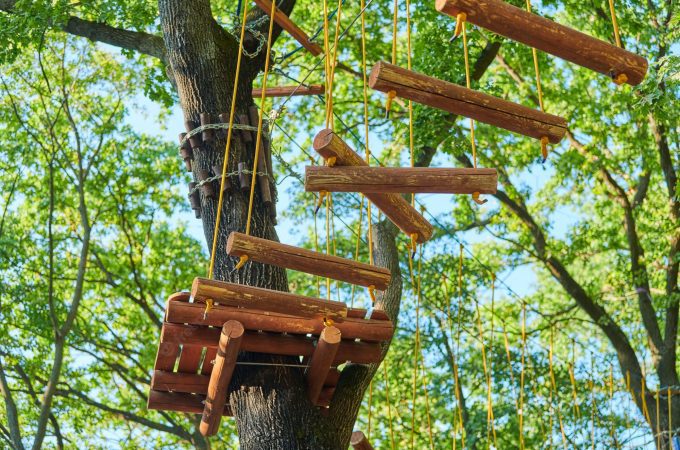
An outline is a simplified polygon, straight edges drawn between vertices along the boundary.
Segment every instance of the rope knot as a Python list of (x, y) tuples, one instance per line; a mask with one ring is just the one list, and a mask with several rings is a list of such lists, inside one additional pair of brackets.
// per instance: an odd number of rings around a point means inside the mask
[(480, 192), (475, 192), (472, 194), (472, 198), (475, 203), (479, 205), (485, 204), (488, 200), (489, 199), (480, 199)]
[(208, 313), (213, 309), (214, 303), (213, 299), (207, 299), (205, 304), (205, 308), (203, 316), (203, 320), (206, 320)]
[(328, 191), (323, 190), (319, 192), (319, 197), (315, 210), (315, 214), (317, 214), (319, 210), (323, 203), (323, 201), (328, 194)]
[(628, 78), (626, 74), (625, 73), (621, 73), (617, 75), (612, 77), (613, 81), (616, 85), (620, 85), (625, 84), (628, 80)]
[(411, 259), (412, 259), (416, 256), (418, 242), (417, 241), (419, 234), (414, 232), (410, 234), (410, 240), (411, 238), (410, 247), (412, 252)]
[(326, 166), (328, 167), (334, 167), (337, 161), (337, 157), (335, 156), (331, 156), (333, 157), (329, 157), (326, 161)]
[(238, 270), (242, 268), (249, 259), (250, 258), (246, 255), (241, 255), (239, 260), (234, 269), (234, 270)]
[(466, 13), (465, 12), (461, 12), (457, 14), (456, 19), (456, 26), (454, 32), (454, 38), (458, 37), (462, 32), (463, 31), (463, 27), (466, 21), (467, 17)]
[(325, 317), (324, 316), (323, 321), (324, 326), (329, 327), (334, 325), (334, 321), (331, 318)]
[(386, 105), (385, 110), (386, 108), (386, 118), (389, 118), (389, 115), (391, 110), (393, 99), (396, 98), (397, 93), (393, 90), (389, 90), (387, 96)]
[(369, 294), (372, 301), (372, 304), (375, 304), (376, 300), (376, 299), (375, 291), (376, 289), (374, 285), (370, 285), (368, 288)]
[(547, 136), (543, 136), (540, 141), (541, 145), (541, 153), (543, 158), (543, 162), (544, 164), (547, 159), (548, 155), (548, 147), (549, 139)]

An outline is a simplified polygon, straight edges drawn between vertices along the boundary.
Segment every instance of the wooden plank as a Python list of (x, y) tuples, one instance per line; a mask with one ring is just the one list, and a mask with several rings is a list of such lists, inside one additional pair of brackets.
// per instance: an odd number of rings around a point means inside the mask
[(347, 282), (367, 287), (372, 286), (380, 290), (386, 290), (392, 275), (388, 269), (358, 262), (350, 259), (329, 255), (236, 232), (231, 232), (227, 242), (227, 253), (232, 256), (238, 256), (247, 255), (250, 259), (258, 262), (277, 266)]
[[(325, 91), (324, 85), (315, 85), (303, 86), (296, 85), (292, 86), (286, 86), (268, 87), (265, 91), (265, 97), (269, 98), (274, 97), (303, 96), (306, 95), (323, 95)], [(252, 88), (252, 98), (261, 98), (262, 88)]]
[[(217, 347), (211, 347), (205, 346), (206, 350), (205, 354), (200, 371), (202, 375), (210, 375), (212, 372), (217, 353)], [(216, 343), (218, 340), (215, 340)]]
[(305, 377), (307, 385), (307, 392), (309, 400), (315, 405), (318, 401), (322, 388), (331, 368), (342, 338), (340, 330), (334, 326), (330, 326), (323, 329), (321, 333), (315, 350), (311, 357), (309, 365), (305, 373)]
[(237, 360), (244, 331), (243, 325), (236, 321), (230, 320), (223, 325), (216, 359), (210, 378), (201, 422), (199, 428), (202, 435), (211, 436), (217, 433), (226, 402), (229, 385)]
[(563, 118), (511, 102), (452, 83), (380, 61), (373, 67), (369, 79), (369, 87), (384, 92), (395, 91), (399, 97), (467, 117), (537, 139), (547, 137), (551, 143), (557, 143), (566, 135), (567, 123)]
[(368, 441), (366, 437), (363, 432), (359, 431), (354, 431), (351, 436), (350, 443), (354, 450), (373, 450), (372, 445)]
[[(408, 201), (398, 194), (366, 194), (365, 196), (377, 207), (398, 227), (405, 233), (410, 236), (415, 233), (419, 243), (424, 243), (432, 237), (433, 227), (422, 215), (415, 210)], [(367, 166), (366, 162), (339, 137), (331, 129), (324, 129), (318, 133), (314, 139), (313, 146), (316, 151), (326, 159), (336, 157), (335, 166)]]
[(614, 77), (625, 73), (629, 85), (637, 85), (644, 79), (648, 66), (645, 58), (583, 33), (527, 11), (500, 0), (436, 0), (435, 6), (438, 11), (454, 17), (461, 12), (465, 13), (469, 22), (516, 41), (530, 46), (603, 74)]
[(158, 349), (154, 367), (155, 370), (160, 370), (173, 371), (175, 363), (179, 354), (179, 345), (172, 343), (160, 343)]
[[(201, 414), (204, 409), (205, 395), (174, 392), (169, 392), (157, 391), (152, 389), (149, 393), (147, 408), (151, 410), (157, 410), (174, 411), (188, 413)], [(233, 416), (229, 405), (225, 405), (223, 412), (223, 416)]]
[[(276, 7), (274, 15), (274, 21), (285, 30), (315, 57), (323, 53), (322, 48), (317, 44), (311, 41), (308, 35), (302, 30), (284, 13), (277, 8)], [(272, 4), (270, 0), (255, 0), (255, 3), (268, 15), (272, 14), (271, 13)]]
[(151, 389), (158, 391), (193, 393), (206, 395), (210, 377), (202, 374), (197, 374), (177, 373), (169, 371), (155, 370), (151, 382)]
[[(174, 323), (209, 326), (222, 326), (227, 320), (237, 320), (242, 323), (246, 329), (282, 333), (319, 335), (325, 326), (320, 318), (300, 317), (281, 313), (256, 311), (220, 305), (215, 305), (204, 318), (205, 305), (198, 303), (176, 302), (169, 302), (167, 312), (167, 321)], [(358, 339), (371, 342), (381, 342), (391, 338), (394, 331), (391, 321), (381, 320), (368, 320), (356, 318), (334, 319), (335, 326), (341, 330), (344, 339)]]
[(178, 372), (187, 373), (197, 373), (199, 368), (200, 363), (203, 349), (204, 348), (200, 346), (190, 345), (183, 345), (180, 356), (177, 370)]
[(389, 167), (365, 167), (347, 166), (343, 167), (307, 166), (305, 176), (305, 191), (317, 192), (321, 191), (336, 192), (391, 193), (430, 193), (471, 194), (477, 192), (481, 194), (495, 194), (497, 189), (497, 171), (493, 169), (451, 168), (431, 168), (417, 167), (413, 168)]
[[(315, 346), (316, 338), (307, 336), (251, 331), (246, 331), (241, 346), (242, 351), (290, 356), (300, 356), (307, 357), (313, 354)], [(169, 323), (163, 323), (161, 334), (161, 342), (167, 344), (186, 344), (199, 345), (207, 348), (207, 352), (216, 350), (220, 335), (220, 329), (210, 327)], [(367, 364), (379, 362), (381, 358), (381, 347), (379, 343), (365, 342), (358, 342), (351, 340), (342, 340), (336, 356), (334, 366), (349, 361), (358, 364)], [(207, 355), (202, 366), (206, 368)], [(215, 360), (214, 356), (209, 360)]]
[(192, 296), (194, 300), (204, 302), (210, 298), (219, 304), (271, 312), (279, 312), (307, 317), (318, 317), (339, 318), (347, 316), (347, 306), (341, 302), (325, 300), (279, 291), (197, 277), (194, 281), (192, 287)]

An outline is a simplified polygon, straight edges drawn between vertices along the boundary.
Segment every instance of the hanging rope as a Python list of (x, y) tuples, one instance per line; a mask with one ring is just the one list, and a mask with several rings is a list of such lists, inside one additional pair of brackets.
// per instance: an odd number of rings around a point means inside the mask
[(394, 433), (393, 428), (392, 413), (390, 400), (389, 387), (389, 382), (387, 366), (387, 360), (385, 359), (382, 363), (385, 382), (385, 388), (386, 400), (388, 412), (388, 421), (390, 437), (391, 450), (395, 449)]
[[(620, 37), (619, 29), (615, 12), (614, 0), (609, 0), (609, 4), (610, 12), (614, 34), (615, 40), (617, 47), (622, 48), (622, 45)], [(628, 78), (625, 73), (621, 73), (612, 77), (613, 80), (616, 85), (621, 85), (627, 82)]]
[(482, 365), (487, 386), (487, 441), (492, 434), (495, 449), (498, 448), (495, 428), (494, 423), (494, 417), (492, 399), (491, 393), (492, 389), (490, 370), (487, 360), (486, 350), (483, 327), (481, 319), (481, 314), (479, 306), (479, 302), (475, 299), (477, 322), (478, 329), (480, 344), (481, 342)]
[(526, 340), (526, 303), (522, 300), (521, 319), (521, 334), (522, 344), (521, 357), (520, 382), (519, 405), (519, 435), (520, 449), (524, 450), (524, 435), (523, 431), (524, 415), (524, 390), (525, 372)]
[[(396, 66), (397, 56), (398, 15), (398, 0), (394, 0), (393, 7), (393, 25), (392, 44), (392, 48), (391, 63)], [(387, 97), (385, 111), (386, 109), (386, 117), (389, 118), (390, 113), (393, 100), (396, 96), (396, 91), (392, 90), (388, 92)]]
[(567, 440), (561, 413), (561, 410), (555, 377), (553, 363), (553, 328), (551, 323), (550, 331), (549, 346), (549, 365), (550, 387), (551, 418), (552, 421), (552, 412), (553, 394), (557, 398), (556, 405), (558, 422), (560, 429), (561, 436), (564, 450), (567, 450)]
[[(532, 52), (535, 74), (536, 86), (539, 105), (542, 112), (545, 112), (541, 82), (537, 50), (532, 47)], [(543, 136), (540, 141), (541, 145), (541, 152), (544, 164), (547, 159), (548, 153), (548, 147), (549, 139), (547, 136)], [(532, 9), (530, 0), (526, 0), (526, 8), (529, 13), (531, 13)]]

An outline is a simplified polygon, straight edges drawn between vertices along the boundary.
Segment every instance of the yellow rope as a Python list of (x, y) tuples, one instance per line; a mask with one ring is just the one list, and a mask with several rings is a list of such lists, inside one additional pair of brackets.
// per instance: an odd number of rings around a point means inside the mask
[[(326, 197), (326, 215), (325, 219), (326, 227), (326, 254), (329, 255), (331, 254), (330, 249), (330, 202), (331, 194), (329, 193)], [(327, 299), (330, 300), (331, 296), (330, 285), (331, 281), (331, 277), (326, 277), (326, 289)]]
[(560, 429), (563, 446), (566, 450), (567, 446), (567, 442), (566, 435), (562, 418), (559, 397), (557, 393), (557, 389), (555, 377), (554, 373), (553, 358), (553, 330), (552, 325), (550, 329), (549, 348), (549, 367), (550, 383), (551, 421), (552, 419), (552, 409), (553, 393), (557, 398), (557, 416)]
[[(392, 44), (392, 48), (391, 63), (396, 66), (397, 56), (397, 44), (398, 22), (398, 0), (394, 0), (393, 13), (393, 27)], [(396, 91), (392, 90), (388, 92), (386, 103), (386, 116), (390, 117), (389, 116), (393, 99), (396, 97)]]
[(329, 36), (328, 9), (328, 5), (327, 0), (323, 0), (323, 5), (324, 25), (323, 23), (324, 47), (324, 68), (325, 68), (324, 72), (326, 83), (325, 97), (326, 103), (326, 116), (325, 120), (326, 124), (326, 128), (332, 128), (332, 116), (330, 113), (331, 103), (332, 105), (330, 90), (330, 62), (331, 64), (329, 52), (330, 51)]
[(340, 34), (340, 25), (342, 9), (343, 0), (338, 0), (338, 3), (336, 11), (336, 20), (333, 51), (333, 58), (330, 64), (330, 77), (329, 81), (330, 85), (329, 92), (329, 100), (330, 104), (328, 107), (328, 113), (330, 116), (328, 119), (332, 128), (334, 124), (333, 109), (333, 93), (335, 70), (337, 64), (338, 50), (338, 45)]
[(612, 23), (614, 32), (615, 40), (617, 47), (621, 48), (622, 47), (620, 37), (618, 25), (616, 15), (615, 13), (614, 0), (609, 0), (610, 13), (611, 15)]
[[(462, 330), (461, 314), (463, 298), (462, 295), (462, 275), (463, 277), (464, 248), (463, 244), (460, 244), (459, 251), (458, 289), (458, 309), (457, 320), (456, 343), (456, 354), (458, 354), (460, 347), (461, 330)], [(459, 375), (458, 374), (457, 365), (454, 364), (454, 379), (457, 387), (456, 391), (456, 395), (458, 403), (459, 421), (461, 433), (461, 445), (464, 450), (466, 447), (465, 439), (466, 431), (462, 413), (462, 399), (460, 395)]]
[[(359, 261), (360, 248), (362, 227), (365, 196), (360, 192), (360, 215), (358, 221), (357, 228), (357, 237), (355, 243), (355, 260)], [(352, 284), (351, 293), (351, 302), (350, 307), (354, 307), (354, 303), (355, 291), (356, 285)]]
[(394, 435), (391, 405), (390, 401), (388, 372), (387, 367), (387, 359), (382, 362), (385, 381), (385, 388), (386, 400), (388, 411), (388, 421), (390, 436), (391, 450), (395, 449)]
[[(538, 56), (536, 48), (532, 48), (532, 52), (535, 74), (536, 85), (537, 91), (538, 100), (541, 111), (545, 112), (542, 89), (540, 73), (539, 67)], [(543, 136), (540, 141), (541, 145), (541, 153), (543, 158), (543, 162), (545, 162), (547, 158), (548, 154), (548, 146), (549, 140), (547, 136)], [(530, 0), (526, 0), (526, 8), (528, 12), (532, 12), (531, 2)]]
[[(225, 147), (221, 181), (216, 216), (216, 222), (213, 237), (208, 275), (208, 278), (212, 278), (214, 271), (214, 267), (216, 256), (216, 250), (223, 203), (224, 187), (226, 180), (226, 176), (231, 143), (233, 134), (233, 126), (235, 114), (236, 97), (239, 85), (240, 69), (243, 51), (243, 45), (245, 34), (248, 5), (244, 5), (240, 36), (234, 83), (231, 100), (228, 131), (227, 132), (227, 139)], [(210, 311), (206, 303), (206, 314)]]
[(524, 449), (523, 421), (524, 417), (524, 390), (525, 368), (526, 338), (526, 305), (524, 301), (522, 301), (521, 320), (521, 334), (522, 344), (521, 357), (520, 382), (519, 405), (519, 434), (520, 450)]
[[(366, 164), (370, 166), (369, 133), (368, 95), (367, 69), (366, 54), (365, 16), (365, 0), (361, 0), (361, 8), (362, 12), (361, 17), (361, 35), (362, 57), (363, 90), (364, 106), (364, 121), (365, 143), (365, 158)], [(372, 225), (371, 202), (367, 199), (368, 240), (369, 252), (369, 264), (374, 264), (373, 257), (372, 232)]]
[(494, 417), (492, 399), (491, 393), (492, 389), (490, 373), (490, 369), (488, 365), (484, 337), (484, 333), (481, 318), (481, 314), (478, 301), (475, 301), (478, 331), (479, 333), (479, 338), (481, 345), (482, 361), (484, 374), (487, 386), (487, 439), (489, 439), (490, 431), (493, 437), (494, 447), (498, 449), (497, 444), (496, 433), (494, 423)]
[[(410, 0), (406, 0), (406, 20), (407, 24), (406, 28), (407, 38), (407, 69), (412, 70), (412, 58), (411, 53), (412, 53), (411, 30), (410, 5)], [(413, 114), (413, 103), (410, 99), (408, 102), (409, 128), (409, 145), (410, 161), (411, 167), (415, 167), (414, 148)], [(415, 206), (415, 193), (411, 193), (411, 202), (412, 206)]]

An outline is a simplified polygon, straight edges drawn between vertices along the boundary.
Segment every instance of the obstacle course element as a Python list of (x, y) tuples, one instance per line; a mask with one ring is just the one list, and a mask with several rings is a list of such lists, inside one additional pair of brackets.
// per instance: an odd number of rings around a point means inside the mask
[(431, 77), (381, 61), (373, 67), (369, 79), (369, 87), (386, 93), (393, 91), (400, 97), (466, 117), (524, 135), (538, 139), (547, 137), (550, 143), (558, 143), (567, 132), (567, 121), (561, 117), (539, 111), (461, 86)]
[[(295, 85), (293, 86), (286, 86), (268, 87), (265, 91), (265, 97), (271, 98), (274, 97), (302, 96), (309, 95), (324, 95), (324, 85), (318, 85), (302, 86)], [(262, 88), (253, 88), (252, 93), (252, 98), (261, 98), (262, 92)]]
[(437, 10), (445, 14), (456, 17), (463, 12), (469, 22), (516, 41), (554, 55), (571, 62), (617, 79), (621, 74), (625, 75), (625, 82), (631, 85), (637, 85), (643, 80), (648, 68), (648, 64), (645, 58), (596, 38), (519, 8), (501, 0), (436, 0), (435, 5)]
[[(417, 243), (424, 243), (432, 237), (433, 226), (403, 198), (399, 194), (385, 193), (367, 193), (366, 197), (378, 208), (399, 228), (409, 236), (416, 236)], [(327, 160), (333, 158), (335, 166), (367, 166), (366, 162), (339, 137), (331, 129), (325, 129), (318, 133), (313, 142), (314, 149)]]
[(495, 194), (497, 190), (497, 169), (443, 168), (399, 168), (346, 166), (342, 167), (307, 166), (305, 176), (305, 191), (317, 192), (322, 191), (337, 192), (386, 193), (429, 193), (472, 194), (476, 192), (483, 194)]
[[(277, 8), (275, 8), (274, 17), (274, 21), (285, 30), (306, 49), (314, 56), (318, 56), (323, 53), (322, 48), (317, 44), (311, 41), (308, 35), (302, 30), (284, 13)], [(271, 13), (272, 5), (271, 0), (255, 0), (255, 2), (263, 11), (269, 15)]]

